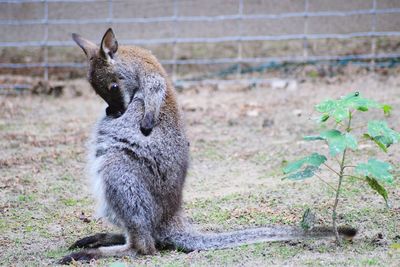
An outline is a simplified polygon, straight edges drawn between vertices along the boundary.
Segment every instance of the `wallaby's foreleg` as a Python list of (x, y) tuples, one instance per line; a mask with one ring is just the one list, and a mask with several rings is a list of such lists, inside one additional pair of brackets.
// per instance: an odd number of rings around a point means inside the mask
[(104, 247), (109, 246), (122, 245), (126, 243), (126, 239), (124, 235), (123, 234), (101, 233), (96, 233), (98, 234), (91, 235), (78, 240), (69, 247), (70, 250), (78, 248), (93, 248)]
[(141, 90), (134, 96), (144, 100), (144, 113), (142, 121), (140, 125), (140, 130), (145, 136), (149, 135), (154, 127), (158, 122), (161, 106), (164, 101), (166, 94), (167, 87), (165, 79), (161, 75), (153, 73), (144, 75), (140, 82), (141, 84)]

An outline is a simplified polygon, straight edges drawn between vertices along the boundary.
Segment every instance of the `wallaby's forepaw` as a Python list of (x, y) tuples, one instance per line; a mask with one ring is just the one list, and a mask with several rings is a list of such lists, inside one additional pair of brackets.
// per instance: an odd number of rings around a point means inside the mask
[(66, 265), (71, 263), (74, 261), (79, 261), (88, 262), (94, 259), (96, 259), (99, 257), (95, 254), (88, 250), (84, 250), (74, 253), (72, 253), (64, 257), (57, 262), (57, 264)]
[(124, 235), (120, 234), (99, 233), (91, 236), (88, 236), (78, 240), (69, 247), (69, 251), (77, 248), (96, 248), (104, 246), (108, 246), (119, 245), (125, 244), (126, 241)]

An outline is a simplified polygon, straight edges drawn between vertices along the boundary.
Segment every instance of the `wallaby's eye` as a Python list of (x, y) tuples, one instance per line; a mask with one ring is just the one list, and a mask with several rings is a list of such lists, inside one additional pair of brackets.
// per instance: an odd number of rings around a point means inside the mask
[(119, 89), (119, 87), (117, 83), (112, 83), (110, 86), (109, 90), (112, 91), (114, 91)]

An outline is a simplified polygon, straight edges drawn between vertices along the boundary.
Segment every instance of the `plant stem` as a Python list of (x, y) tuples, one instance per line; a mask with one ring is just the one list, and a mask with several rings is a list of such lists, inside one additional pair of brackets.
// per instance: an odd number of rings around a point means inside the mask
[(314, 176), (315, 174), (315, 178), (316, 177), (321, 181), (323, 182), (328, 186), (334, 191), (336, 192), (336, 188), (335, 188), (330, 184), (326, 181), (321, 178), (323, 177), (321, 177), (315, 173)]
[(327, 164), (325, 163), (322, 164), (324, 165), (330, 170), (339, 176), (339, 173), (336, 171), (331, 167)]
[[(340, 162), (340, 170), (338, 175), (339, 177), (338, 186), (336, 190), (335, 202), (334, 203), (332, 214), (332, 218), (333, 228), (337, 245), (341, 246), (341, 239), (340, 239), (337, 227), (337, 208), (339, 200), (340, 192), (344, 175), (345, 165), (345, 161), (347, 149), (346, 147), (343, 152), (341, 161)], [(352, 114), (353, 113), (349, 112), (349, 117), (348, 124), (346, 129), (347, 133), (351, 131), (350, 125), (351, 127)]]
[(344, 168), (355, 168), (357, 166), (349, 165), (345, 165)]
[(343, 177), (343, 173), (344, 169), (343, 167), (345, 159), (346, 152), (346, 148), (343, 152), (342, 159), (340, 166), (339, 178), (338, 185), (336, 192), (335, 200), (332, 213), (332, 220), (333, 226), (336, 242), (340, 247), (341, 243), (337, 227), (336, 219), (337, 221), (337, 208), (339, 200), (339, 196), (341, 188)]

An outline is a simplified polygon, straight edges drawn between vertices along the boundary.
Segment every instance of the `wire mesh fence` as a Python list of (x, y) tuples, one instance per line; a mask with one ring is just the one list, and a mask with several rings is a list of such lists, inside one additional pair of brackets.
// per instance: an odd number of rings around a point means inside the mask
[(0, 27), (1, 73), (26, 73), (30, 71), (35, 75), (40, 75), (46, 80), (57, 70), (80, 71), (85, 66), (80, 53), (69, 36), (73, 32), (77, 32), (92, 40), (99, 40), (107, 27), (113, 27), (121, 44), (130, 44), (143, 46), (150, 49), (161, 61), (176, 83), (183, 79), (194, 80), (205, 79), (212, 76), (203, 73), (227, 73), (236, 78), (250, 78), (243, 75), (250, 69), (261, 66), (267, 69), (270, 65), (286, 62), (302, 63), (307, 62), (357, 61), (369, 65), (400, 58), (400, 1), (395, 0), (213, 0), (196, 1), (192, 0), (143, 0), (139, 1), (105, 0), (68, 0), (21, 0), (17, 1), (0, 1)]

